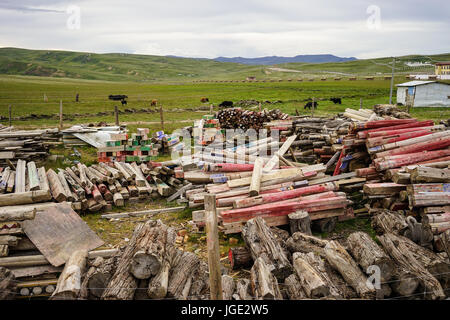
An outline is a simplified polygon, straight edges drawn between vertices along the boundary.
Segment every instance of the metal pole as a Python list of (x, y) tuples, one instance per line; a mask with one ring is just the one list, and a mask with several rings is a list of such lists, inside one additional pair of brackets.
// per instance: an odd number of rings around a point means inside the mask
[(394, 79), (395, 63), (395, 57), (393, 58), (392, 71), (391, 78), (390, 89), (389, 104), (392, 104), (392, 99), (393, 89)]

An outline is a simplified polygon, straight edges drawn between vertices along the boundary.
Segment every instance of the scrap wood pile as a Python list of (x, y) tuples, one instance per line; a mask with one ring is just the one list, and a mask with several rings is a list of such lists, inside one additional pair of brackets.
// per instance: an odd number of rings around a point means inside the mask
[[(209, 298), (208, 266), (193, 253), (178, 249), (175, 244), (176, 232), (173, 228), (164, 225), (161, 221), (150, 220), (137, 225), (129, 242), (123, 247), (116, 249), (90, 251), (89, 247), (78, 246), (67, 251), (62, 262), (47, 261), (47, 255), (19, 256), (4, 258), (0, 258), (0, 288), (5, 288), (0, 293), (0, 299), (10, 299), (24, 297), (49, 296), (51, 300), (70, 300), (74, 299), (105, 300), (176, 299), (205, 299)], [(82, 241), (78, 235), (78, 241)]]
[(216, 118), (219, 119), (221, 129), (240, 129), (244, 130), (253, 129), (258, 130), (264, 128), (264, 123), (274, 120), (284, 120), (290, 117), (289, 115), (282, 112), (278, 109), (273, 109), (271, 110), (265, 109), (260, 112), (241, 109), (242, 108), (230, 108), (221, 110), (216, 113)]
[(78, 211), (87, 211), (94, 212), (102, 210), (109, 211), (113, 206), (122, 207), (128, 202), (136, 202), (163, 197), (168, 197), (184, 186), (185, 182), (175, 177), (175, 171), (158, 163), (139, 164), (119, 162), (94, 164), (89, 167), (81, 163), (64, 169), (58, 168), (57, 172), (51, 168), (46, 171), (44, 167), (37, 168), (33, 161), (18, 160), (17, 164), (14, 169), (6, 166), (0, 173), (0, 206), (28, 204), (51, 201), (60, 202), (68, 201), (72, 203), (72, 207)]
[[(63, 267), (74, 251), (85, 250), (89, 258), (108, 257), (115, 253), (117, 249), (93, 250), (104, 244), (71, 207), (71, 203), (63, 203), (43, 202), (45, 203), (0, 207), (0, 287), (0, 299), (26, 298), (33, 297), (46, 297), (57, 294), (61, 290), (59, 282), (59, 276), (63, 271)], [(65, 288), (69, 288), (71, 284), (69, 278)], [(74, 272), (71, 279), (77, 276)]]
[[(241, 232), (246, 246), (230, 248), (229, 259), (234, 269), (245, 267), (250, 268), (250, 279), (240, 279), (236, 282), (224, 275), (222, 282), (225, 299), (245, 300), (254, 299), (364, 299), (445, 299), (448, 295), (450, 275), (450, 266), (448, 259), (415, 243), (403, 235), (406, 228), (405, 218), (395, 213), (386, 212), (380, 215), (374, 222), (379, 231), (376, 238), (380, 245), (365, 232), (355, 232), (349, 235), (344, 244), (334, 240), (325, 240), (312, 236), (306, 224), (299, 226), (297, 221), (291, 225), (291, 232), (268, 226), (264, 219), (255, 218), (248, 221)], [(374, 269), (379, 270), (379, 287), (373, 279)]]
[(14, 164), (20, 159), (24, 159), (29, 161), (44, 162), (49, 154), (49, 149), (51, 145), (59, 144), (60, 137), (57, 129), (31, 130), (9, 131), (9, 127), (6, 127), (0, 131), (0, 166), (4, 166), (10, 162)]

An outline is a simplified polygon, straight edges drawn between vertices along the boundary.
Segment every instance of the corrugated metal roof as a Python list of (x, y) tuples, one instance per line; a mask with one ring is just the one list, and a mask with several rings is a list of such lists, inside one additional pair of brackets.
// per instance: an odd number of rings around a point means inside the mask
[(417, 86), (431, 83), (435, 83), (437, 81), (422, 81), (414, 80), (416, 81), (411, 81), (400, 84), (397, 84), (397, 86), (402, 87)]

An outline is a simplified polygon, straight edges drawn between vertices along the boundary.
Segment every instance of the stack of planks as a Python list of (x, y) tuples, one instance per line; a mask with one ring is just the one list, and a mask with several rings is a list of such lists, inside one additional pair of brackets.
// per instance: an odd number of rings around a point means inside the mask
[(52, 145), (60, 144), (60, 135), (57, 129), (46, 129), (44, 130), (30, 130), (10, 131), (2, 130), (0, 133), (0, 166), (7, 165), (9, 162), (15, 164), (19, 158), (29, 161), (34, 161), (39, 163), (45, 161), (48, 155), (49, 147)]
[(54, 200), (58, 202), (70, 201), (74, 210), (95, 212), (101, 210), (110, 211), (113, 205), (117, 207), (123, 207), (126, 202), (137, 202), (164, 197), (168, 197), (184, 186), (184, 181), (175, 177), (175, 171), (158, 163), (142, 164), (118, 162), (93, 164), (89, 167), (81, 163), (64, 169), (59, 168), (56, 172), (53, 168), (46, 171), (44, 167), (37, 168), (35, 163), (18, 160), (15, 170), (8, 166), (0, 172), (0, 206), (36, 203)]
[[(292, 300), (307, 299), (382, 299), (390, 298), (403, 299), (427, 299), (438, 300), (446, 298), (450, 277), (450, 263), (432, 251), (424, 248), (403, 236), (400, 229), (389, 228), (394, 223), (386, 223), (385, 216), (375, 227), (379, 227), (377, 236), (378, 244), (365, 232), (354, 232), (347, 237), (345, 245), (335, 240), (326, 240), (309, 235), (302, 230), (295, 230), (290, 233), (275, 227), (271, 227), (260, 217), (248, 220), (242, 232), (246, 247), (231, 247), (228, 257), (234, 269), (250, 268), (250, 279), (240, 279), (236, 283), (232, 280), (223, 278), (222, 283), (228, 283), (223, 288), (230, 291), (223, 295), (225, 299), (245, 300), (256, 299), (288, 299)], [(375, 268), (379, 271), (377, 280), (373, 275)]]

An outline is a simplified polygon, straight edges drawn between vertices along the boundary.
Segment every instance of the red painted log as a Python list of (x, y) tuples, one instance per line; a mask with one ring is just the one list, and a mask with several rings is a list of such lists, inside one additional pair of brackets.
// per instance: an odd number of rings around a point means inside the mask
[(327, 198), (284, 203), (266, 204), (245, 208), (228, 210), (221, 213), (222, 218), (224, 222), (233, 219), (255, 215), (270, 214), (283, 215), (288, 214), (297, 210), (303, 209), (311, 212), (345, 207), (348, 203), (345, 196), (338, 196), (340, 197)]
[(394, 119), (390, 120), (386, 120), (368, 121), (364, 123), (355, 123), (353, 127), (357, 130), (369, 129), (373, 129), (377, 128), (386, 127), (397, 125), (407, 124), (410, 123), (417, 122), (417, 119)]
[(92, 191), (92, 195), (95, 200), (95, 201), (99, 202), (103, 200), (103, 198), (99, 190), (96, 185), (93, 185)]
[(242, 208), (257, 205), (269, 203), (291, 199), (305, 195), (320, 193), (328, 191), (333, 191), (338, 190), (338, 185), (332, 182), (323, 184), (310, 186), (281, 192), (267, 193), (269, 194), (262, 194), (258, 196), (244, 199), (236, 200), (234, 203), (234, 208)]
[(420, 129), (416, 128), (407, 128), (403, 129), (389, 130), (373, 132), (367, 134), (367, 138), (371, 138), (382, 137), (391, 136), (399, 134), (402, 134), (410, 132), (425, 131), (432, 131), (433, 127), (429, 126), (431, 127), (421, 127)]
[(426, 141), (421, 142), (390, 150), (378, 153), (374, 156), (379, 157), (398, 155), (402, 155), (406, 154), (419, 152), (423, 151), (427, 151), (443, 149), (450, 146), (450, 137), (446, 137), (436, 138), (432, 140)]
[(393, 168), (397, 168), (402, 166), (419, 163), (419, 162), (434, 159), (443, 157), (450, 156), (450, 149), (444, 149), (446, 150), (429, 151), (407, 154), (400, 157), (394, 159), (377, 162), (374, 161), (375, 166), (378, 171), (382, 171)]
[[(416, 130), (418, 131), (403, 133), (404, 134), (399, 134), (395, 136), (370, 138), (368, 139), (367, 140), (366, 144), (368, 148), (373, 148), (377, 146), (381, 146), (390, 143), (406, 140), (413, 138), (432, 134), (432, 132), (431, 131), (423, 130)], [(375, 152), (377, 152), (376, 149)]]
[(366, 168), (360, 168), (355, 170), (357, 178), (358, 177), (366, 177), (372, 175), (377, 174), (377, 171), (375, 167), (370, 167)]
[(104, 194), (108, 189), (105, 184), (98, 184), (98, 188), (101, 193)]
[(357, 133), (358, 138), (362, 139), (367, 138), (367, 134), (370, 132), (384, 131), (388, 130), (385, 128), (389, 128), (389, 130), (393, 130), (409, 128), (425, 127), (434, 125), (434, 123), (431, 119), (426, 121), (421, 121), (409, 123), (405, 124), (379, 128), (362, 131), (361, 131)]
[(253, 164), (246, 164), (226, 163), (216, 163), (218, 164), (214, 164), (207, 166), (205, 166), (205, 171), (222, 172), (235, 172), (252, 171), (254, 166)]
[(338, 160), (336, 164), (335, 171), (334, 169), (333, 176), (339, 175), (338, 174), (340, 173), (340, 169), (342, 161), (342, 159), (344, 156), (345, 151), (346, 147), (344, 146), (341, 152)]

